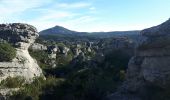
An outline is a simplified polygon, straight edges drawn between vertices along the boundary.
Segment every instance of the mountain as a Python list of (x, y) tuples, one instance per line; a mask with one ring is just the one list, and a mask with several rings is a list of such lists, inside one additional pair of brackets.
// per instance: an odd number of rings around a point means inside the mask
[(41, 30), (40, 35), (76, 35), (82, 32), (78, 32), (67, 29), (61, 26), (56, 26), (42, 31)]
[(40, 33), (39, 31), (40, 37), (40, 39), (46, 40), (63, 41), (67, 40), (68, 41), (98, 41), (98, 39), (110, 38), (115, 37), (127, 37), (134, 41), (134, 42), (138, 44), (142, 39), (143, 39), (139, 33), (141, 32), (137, 30), (131, 31), (120, 31), (104, 32), (79, 32), (67, 29), (63, 27), (59, 26), (57, 26), (41, 31)]
[(50, 28), (42, 31), (38, 33), (41, 35), (72, 35), (83, 36), (87, 36), (101, 38), (106, 38), (116, 36), (126, 36), (135, 35), (139, 35), (139, 32), (141, 32), (137, 30), (131, 31), (120, 31), (104, 32), (79, 32), (67, 29), (61, 26), (57, 26)]

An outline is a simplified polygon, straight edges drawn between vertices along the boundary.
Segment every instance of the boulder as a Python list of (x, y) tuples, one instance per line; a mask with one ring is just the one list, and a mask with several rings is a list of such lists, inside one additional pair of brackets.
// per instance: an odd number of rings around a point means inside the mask
[(14, 77), (19, 76), (23, 77), (28, 81), (32, 80), (35, 77), (40, 76), (42, 75), (42, 71), (40, 67), (38, 65), (35, 59), (33, 59), (30, 55), (28, 51), (29, 46), (33, 43), (34, 43), (35, 39), (38, 37), (38, 33), (35, 27), (31, 26), (32, 25), (18, 23), (14, 23), (12, 24), (0, 24), (0, 38), (8, 42), (13, 45), (16, 49), (16, 57), (11, 61), (13, 62), (0, 62), (0, 80), (1, 82), (4, 78), (5, 79), (10, 76), (10, 77)]
[(54, 45), (50, 46), (48, 46), (47, 49), (47, 51), (49, 55), (48, 55), (50, 59), (56, 59), (57, 53), (58, 51), (59, 53), (59, 49), (58, 46)]
[(60, 53), (66, 55), (67, 55), (70, 50), (68, 47), (63, 46), (59, 46)]
[(37, 43), (33, 43), (30, 47), (31, 50), (35, 51), (36, 50), (40, 50), (44, 51), (47, 50), (47, 46), (46, 46), (42, 44)]

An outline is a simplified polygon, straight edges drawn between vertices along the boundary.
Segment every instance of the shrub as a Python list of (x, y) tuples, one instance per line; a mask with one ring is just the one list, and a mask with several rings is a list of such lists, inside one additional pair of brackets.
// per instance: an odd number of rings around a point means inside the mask
[(47, 64), (48, 60), (50, 60), (48, 57), (48, 53), (44, 51), (38, 50), (34, 51), (30, 49), (29, 48), (29, 52), (32, 57), (36, 59), (41, 68), (44, 68), (49, 67), (49, 64)]
[(10, 45), (11, 44), (5, 43), (0, 43), (0, 61), (11, 61), (15, 56), (16, 58), (16, 52), (15, 48)]
[(23, 85), (23, 87), (18, 91), (13, 93), (13, 95), (9, 97), (10, 99), (8, 100), (43, 100), (39, 98), (41, 97), (40, 96), (44, 93), (43, 89), (48, 88), (50, 93), (51, 89), (50, 87), (55, 87), (60, 84), (60, 83), (64, 81), (63, 79), (60, 79), (53, 77), (50, 76), (46, 78), (46, 79), (45, 81), (43, 77), (41, 77), (35, 78), (31, 84), (27, 84)]
[(62, 67), (68, 65), (73, 58), (73, 53), (70, 51), (69, 51), (67, 56), (66, 56), (62, 54), (57, 54), (56, 61), (58, 65), (58, 67)]
[(17, 76), (19, 77), (9, 77), (4, 80), (2, 80), (1, 84), (0, 82), (1, 87), (13, 88), (17, 88), (22, 86), (25, 81), (24, 78)]

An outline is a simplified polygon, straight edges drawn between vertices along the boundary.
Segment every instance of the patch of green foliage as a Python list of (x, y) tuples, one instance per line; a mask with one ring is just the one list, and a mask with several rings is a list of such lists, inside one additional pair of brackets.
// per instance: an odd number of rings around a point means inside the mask
[(44, 51), (40, 50), (36, 50), (34, 51), (30, 49), (29, 48), (29, 52), (32, 57), (36, 59), (39, 65), (42, 69), (49, 67), (50, 67), (48, 63), (48, 62), (50, 59), (48, 57), (48, 53)]
[(91, 57), (91, 58), (95, 57), (95, 51), (93, 49), (91, 52), (87, 52), (89, 51), (85, 52), (85, 56)]
[(63, 43), (57, 43), (57, 46), (65, 47), (66, 45)]
[[(127, 64), (130, 58), (129, 56), (122, 51), (118, 51), (115, 51), (107, 55), (106, 56), (105, 60), (97, 65), (96, 67), (92, 66), (86, 66), (86, 63), (84, 62), (76, 64), (78, 65), (73, 66), (73, 68), (69, 70), (69, 74), (68, 72), (66, 76), (66, 81), (56, 87), (46, 88), (43, 90), (44, 94), (40, 96), (42, 96), (42, 100), (46, 100), (46, 99), (50, 98), (50, 100), (57, 100), (55, 99), (62, 100), (103, 100), (109, 94), (114, 92), (119, 85), (123, 82), (125, 75), (125, 71), (127, 67)], [(51, 90), (54, 92), (49, 92), (49, 90)], [(119, 61), (120, 59), (120, 63)]]
[(54, 35), (40, 35), (40, 37), (39, 38), (43, 40), (54, 41), (58, 41), (56, 42), (61, 41), (62, 41), (66, 40), (71, 42), (75, 41), (73, 42), (78, 41), (93, 41), (98, 40), (98, 38), (91, 36), (83, 36), (85, 35), (81, 36), (73, 35), (69, 35), (63, 34), (65, 35), (60, 34), (56, 34)]
[[(83, 61), (77, 61), (77, 63), (72, 65), (73, 64), (69, 62), (72, 60), (73, 55), (71, 51), (68, 53), (68, 57), (62, 54), (57, 54), (56, 63), (58, 63), (58, 67), (54, 68), (48, 68), (48, 72), (46, 68), (42, 69), (49, 73), (50, 74), (46, 75), (48, 78), (48, 75), (53, 75), (55, 76), (51, 79), (46, 78), (48, 79), (46, 81), (39, 79), (34, 81), (32, 84), (27, 85), (26, 84), (24, 89), (15, 95), (15, 97), (19, 100), (23, 100), (27, 99), (34, 100), (48, 100), (46, 99), (53, 100), (103, 100), (109, 94), (115, 92), (116, 88), (123, 82), (125, 78), (125, 74), (128, 63), (129, 60), (131, 56), (129, 56), (126, 52), (119, 50), (115, 50), (105, 55), (105, 59), (101, 62), (95, 63), (92, 61), (90, 65), (89, 62)], [(48, 60), (46, 54), (41, 53), (37, 51), (38, 52), (33, 52), (36, 54), (30, 54), (36, 57), (33, 58), (35, 58), (42, 63), (43, 63), (44, 59)], [(65, 81), (57, 81), (58, 79), (54, 77), (56, 77), (61, 77), (65, 79)], [(90, 55), (91, 57), (91, 54), (88, 54), (85, 56)], [(18, 99), (18, 98), (22, 98), (23, 99)]]
[[(19, 91), (12, 93), (14, 94), (10, 97), (8, 98), (11, 100), (11, 99), (14, 100), (42, 100), (40, 96), (44, 94), (43, 89), (45, 88), (49, 88), (49, 92), (51, 91), (52, 93), (52, 90), (50, 90), (51, 87), (56, 87), (56, 86), (61, 84), (64, 80), (63, 79), (59, 79), (54, 77), (47, 77), (46, 80), (42, 77), (38, 77), (40, 78), (35, 78), (33, 82), (30, 84), (25, 84)], [(50, 100), (49, 97), (48, 100)]]
[(126, 70), (128, 66), (129, 59), (131, 58), (131, 55), (128, 54), (122, 50), (115, 50), (111, 52), (107, 54), (106, 53), (105, 60), (105, 61), (103, 62), (108, 63), (111, 65), (113, 65), (116, 70)]
[(0, 61), (10, 61), (14, 58), (16, 57), (16, 51), (14, 47), (13, 47), (8, 43), (0, 43)]
[(18, 77), (20, 76), (16, 77), (9, 77), (4, 80), (1, 81), (0, 86), (2, 88), (17, 88), (21, 87), (24, 83), (25, 81), (23, 77)]
[(70, 50), (67, 55), (59, 54), (57, 54), (56, 61), (56, 62), (58, 65), (58, 67), (63, 67), (69, 64), (73, 58), (73, 54)]

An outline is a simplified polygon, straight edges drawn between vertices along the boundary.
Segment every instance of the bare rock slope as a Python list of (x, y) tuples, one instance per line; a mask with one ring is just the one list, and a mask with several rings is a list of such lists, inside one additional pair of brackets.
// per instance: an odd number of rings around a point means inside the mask
[(8, 42), (13, 45), (16, 49), (17, 55), (16, 53), (16, 57), (11, 61), (13, 62), (1, 62), (0, 60), (0, 81), (1, 81), (6, 78), (10, 76), (13, 77), (17, 76), (21, 76), (25, 78), (28, 81), (33, 79), (34, 77), (42, 75), (42, 71), (35, 60), (31, 57), (28, 51), (29, 46), (33, 43), (38, 36), (38, 34), (37, 30), (33, 26), (25, 24), (18, 23), (14, 23), (12, 24), (0, 24), (0, 39)]
[(119, 90), (118, 88), (118, 92), (113, 94), (110, 98), (112, 99), (110, 100), (150, 100), (147, 98), (142, 98), (147, 95), (149, 87), (154, 86), (166, 91), (167, 88), (170, 84), (170, 20), (168, 20), (160, 25), (146, 29), (142, 31), (141, 30), (141, 35), (145, 37), (145, 40), (137, 47), (135, 56), (130, 60), (129, 65), (127, 72), (127, 75), (126, 80), (123, 85)]

